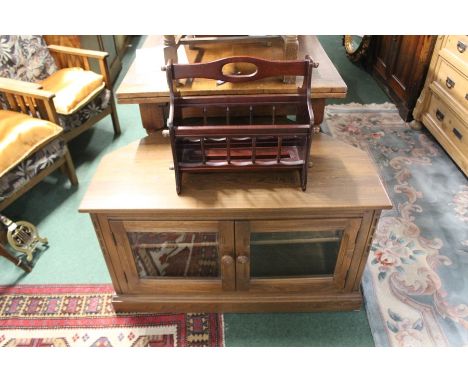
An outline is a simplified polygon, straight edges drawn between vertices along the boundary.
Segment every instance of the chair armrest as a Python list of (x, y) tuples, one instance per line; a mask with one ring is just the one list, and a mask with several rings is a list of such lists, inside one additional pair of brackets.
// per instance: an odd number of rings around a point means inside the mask
[[(98, 59), (100, 73), (103, 77), (107, 88), (112, 89), (111, 85), (109, 72), (107, 66), (106, 58), (110, 55), (106, 52), (77, 48), (55, 45), (49, 45), (48, 48), (50, 52), (55, 53), (59, 55), (70, 56), (76, 56), (81, 57), (84, 62), (84, 66), (86, 70), (89, 70), (89, 65), (87, 61), (88, 58), (94, 59)], [(67, 67), (67, 65), (64, 66)]]
[[(54, 93), (41, 89), (41, 85), (3, 78), (0, 78), (0, 92), (14, 95), (30, 97), (35, 99), (39, 99), (44, 100), (52, 99), (55, 95)], [(24, 84), (26, 84), (32, 85), (30, 86)]]
[(105, 59), (109, 54), (106, 52), (76, 48), (64, 46), (54, 45), (49, 45), (48, 48), (51, 52), (56, 52), (56, 53), (72, 55), (98, 59), (101, 60)]
[(30, 82), (13, 79), (0, 77), (0, 82), (4, 85), (10, 86), (13, 88), (17, 88), (36, 89), (41, 89), (43, 85), (36, 83)]
[(11, 81), (10, 79), (0, 78), (0, 92), (5, 95), (7, 106), (9, 110), (20, 112), (51, 121), (52, 122), (58, 124), (58, 119), (55, 107), (53, 101), (54, 93), (31, 86), (18, 86), (17, 81)]

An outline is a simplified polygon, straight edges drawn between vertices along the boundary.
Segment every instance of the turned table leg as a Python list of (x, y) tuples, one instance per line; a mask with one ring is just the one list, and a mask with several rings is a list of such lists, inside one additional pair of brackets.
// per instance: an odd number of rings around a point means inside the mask
[(177, 45), (175, 37), (175, 35), (164, 35), (164, 56), (165, 64), (167, 64), (168, 60), (171, 59), (173, 63), (178, 63), (177, 49)]
[[(298, 59), (297, 55), (298, 55), (299, 44), (298, 37), (297, 35), (285, 35), (284, 37), (283, 35), (284, 47), (284, 60), (296, 60)], [(285, 76), (284, 78), (284, 82), (289, 84), (295, 82), (296, 78), (295, 76)]]
[(324, 118), (325, 100), (324, 98), (315, 98), (313, 99), (312, 100), (312, 107), (314, 115), (314, 131), (320, 132), (320, 126), (323, 121)]
[(139, 105), (142, 124), (148, 135), (156, 132), (164, 128), (165, 124), (164, 111), (164, 105), (151, 104), (141, 104)]

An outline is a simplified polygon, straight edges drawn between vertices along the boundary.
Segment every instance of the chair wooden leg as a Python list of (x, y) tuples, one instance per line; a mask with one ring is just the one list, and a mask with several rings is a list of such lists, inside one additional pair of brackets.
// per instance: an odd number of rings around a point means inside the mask
[(301, 186), (302, 191), (306, 191), (307, 183), (307, 170), (309, 170), (305, 167), (304, 167), (300, 170)]
[(32, 268), (25, 262), (21, 259), (14, 257), (16, 256), (11, 255), (9, 251), (2, 245), (0, 243), (0, 255), (8, 260), (25, 271), (26, 272), (31, 272)]
[(308, 174), (310, 159), (310, 152), (312, 136), (309, 134), (306, 139), (306, 147), (305, 145), (306, 150), (304, 151), (306, 151), (304, 159), (304, 163), (301, 170), (300, 171), (301, 185), (302, 191), (306, 191)]
[(77, 178), (75, 169), (70, 153), (68, 149), (67, 148), (64, 156), (65, 158), (65, 162), (62, 166), (63, 169), (67, 175), (70, 181), (70, 182), (73, 186), (77, 186), (79, 182)]
[(175, 174), (176, 190), (177, 194), (180, 194), (181, 192), (181, 187), (182, 175), (180, 171), (176, 168), (174, 168), (175, 172)]
[(114, 134), (117, 136), (121, 134), (120, 124), (119, 121), (116, 108), (115, 101), (113, 95), (111, 95), (111, 116), (114, 130)]

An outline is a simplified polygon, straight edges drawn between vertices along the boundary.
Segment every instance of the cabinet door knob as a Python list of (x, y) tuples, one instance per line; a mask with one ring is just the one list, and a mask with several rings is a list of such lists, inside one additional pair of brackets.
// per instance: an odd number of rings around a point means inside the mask
[(442, 113), (438, 108), (436, 111), (436, 117), (439, 121), (443, 121), (444, 117), (445, 117), (444, 113)]
[(463, 42), (459, 41), (457, 43), (457, 48), (460, 53), (462, 53), (466, 50), (466, 46)]
[(446, 79), (446, 84), (447, 88), (451, 89), (452, 88), (455, 86), (455, 82), (451, 79), (448, 76)]

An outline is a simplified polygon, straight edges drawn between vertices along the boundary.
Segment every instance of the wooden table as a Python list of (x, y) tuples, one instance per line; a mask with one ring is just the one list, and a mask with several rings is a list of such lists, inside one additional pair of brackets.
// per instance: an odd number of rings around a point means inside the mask
[(231, 173), (189, 174), (183, 177), (184, 188), (181, 196), (177, 196), (169, 144), (158, 132), (107, 155), (100, 164), (81, 204), (80, 212), (90, 213), (116, 292), (113, 301), (116, 311), (153, 311), (172, 312), (221, 311), (225, 312), (342, 310), (358, 309), (361, 304), (360, 282), (372, 238), (381, 210), (391, 208), (391, 203), (371, 160), (365, 152), (321, 134), (314, 135), (311, 158), (314, 165), (309, 169), (309, 185), (306, 192), (301, 191), (297, 172), (269, 173)]
[(233, 44), (238, 43), (265, 43), (270, 44), (272, 40), (280, 38), (283, 42), (283, 56), (285, 60), (296, 60), (298, 51), (299, 44), (297, 35), (244, 35), (226, 35), (209, 36), (169, 35), (164, 35), (164, 62), (168, 62), (171, 58), (174, 64), (178, 62), (178, 56), (177, 52), (180, 45), (193, 45), (199, 43), (208, 43), (212, 44), (227, 43)]
[[(139, 104), (142, 123), (148, 134), (164, 127), (167, 116), (167, 107), (169, 100), (169, 91), (167, 85), (165, 73), (161, 71), (161, 66), (165, 64), (164, 59), (164, 41), (163, 36), (148, 36), (141, 49), (137, 51), (136, 57), (116, 93), (119, 104)], [(325, 101), (329, 98), (345, 98), (347, 90), (346, 85), (315, 36), (298, 36), (299, 47), (297, 55), (298, 59), (308, 54), (321, 65), (313, 71), (311, 93), (314, 116), (314, 123), (317, 127), (323, 120)], [(184, 49), (189, 62), (204, 62), (214, 60), (221, 57), (236, 55), (250, 55), (272, 59), (283, 59), (284, 49), (282, 41), (272, 41), (271, 46), (247, 44), (226, 44), (196, 45), (201, 49), (190, 49), (186, 46), (179, 49)], [(213, 80), (198, 80), (179, 89), (184, 94), (254, 94), (259, 92), (268, 93), (281, 91), (287, 92), (288, 87), (292, 92), (296, 84), (286, 84), (279, 80), (264, 81), (259, 84), (225, 84), (218, 87)]]

